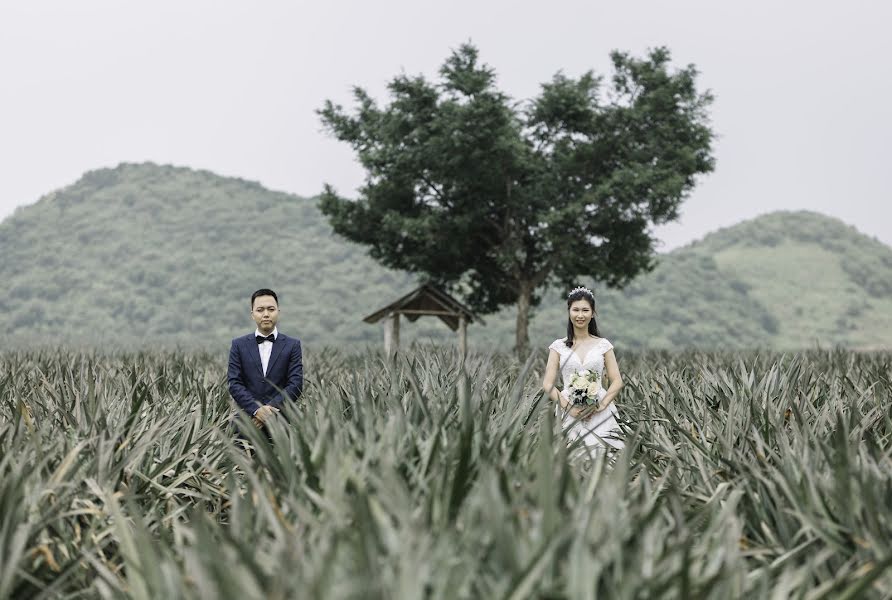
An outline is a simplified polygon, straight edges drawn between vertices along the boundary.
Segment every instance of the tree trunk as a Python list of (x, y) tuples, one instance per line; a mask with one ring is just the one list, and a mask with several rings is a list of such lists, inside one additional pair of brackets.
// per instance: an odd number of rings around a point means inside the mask
[(515, 348), (518, 358), (522, 361), (526, 359), (529, 348), (528, 326), (532, 292), (532, 284), (523, 280), (519, 285), (517, 305), (516, 334), (516, 344)]
[(467, 318), (463, 315), (459, 317), (458, 342), (459, 354), (461, 359), (464, 360), (467, 354)]

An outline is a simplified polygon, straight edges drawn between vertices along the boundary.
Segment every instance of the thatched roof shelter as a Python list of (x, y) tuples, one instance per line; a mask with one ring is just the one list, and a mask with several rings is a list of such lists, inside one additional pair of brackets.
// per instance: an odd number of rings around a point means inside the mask
[(402, 314), (412, 323), (422, 316), (436, 316), (446, 324), (452, 331), (459, 331), (459, 347), (462, 355), (466, 354), (467, 345), (466, 328), (468, 323), (477, 322), (484, 324), (483, 320), (463, 304), (445, 292), (429, 284), (424, 284), (395, 301), (364, 318), (363, 321), (371, 324), (384, 320), (385, 342), (385, 352), (390, 353), (396, 352), (399, 347), (399, 319)]

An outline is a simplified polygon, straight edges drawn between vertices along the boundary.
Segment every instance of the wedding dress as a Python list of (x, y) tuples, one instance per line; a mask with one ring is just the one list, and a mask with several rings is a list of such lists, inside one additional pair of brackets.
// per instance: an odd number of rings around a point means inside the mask
[[(605, 410), (593, 414), (588, 421), (577, 420), (557, 404), (555, 413), (562, 422), (563, 428), (567, 436), (568, 444), (576, 443), (576, 447), (594, 457), (606, 450), (605, 444), (615, 449), (620, 449), (625, 446), (621, 438), (621, 431), (617, 422), (618, 411), (614, 400)], [(596, 373), (602, 378), (605, 366), (604, 354), (614, 347), (606, 338), (601, 338), (588, 348), (581, 358), (572, 348), (568, 347), (563, 338), (554, 341), (548, 348), (557, 351), (560, 357), (560, 368), (563, 385), (562, 396), (567, 399), (571, 375), (584, 369)], [(598, 395), (601, 400), (606, 396), (606, 389), (602, 387)]]

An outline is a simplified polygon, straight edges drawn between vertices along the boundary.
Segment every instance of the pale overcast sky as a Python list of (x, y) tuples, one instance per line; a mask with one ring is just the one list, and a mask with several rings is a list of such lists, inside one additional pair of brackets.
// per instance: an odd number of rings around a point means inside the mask
[(240, 1), (0, 0), (0, 219), (46, 193), (74, 182), (86, 170), (148, 160), (197, 168), (258, 181), (269, 188), (312, 196), (327, 182), (351, 196), (364, 177), (349, 148), (325, 136), (315, 111), (329, 98), (349, 105), (351, 85), (361, 85), (383, 100), (387, 81), (400, 72), (433, 76), (450, 51), (469, 39), (479, 47), (482, 60), (497, 70), (501, 87), (517, 99), (530, 98), (558, 69), (574, 77), (589, 69), (609, 74), (608, 51), (619, 48), (639, 55), (658, 44), (670, 47), (675, 65), (695, 64), (701, 72), (700, 85), (714, 92), (713, 123), (720, 137), (715, 148), (717, 166), (685, 204), (680, 222), (659, 229), (664, 251), (693, 240), (716, 228), (777, 209), (809, 209), (833, 215), (892, 246), (892, 215), (887, 147), (892, 137), (892, 34), (892, 3), (883, 0), (722, 2), (718, 0), (545, 2), (507, 1), (244, 2)]

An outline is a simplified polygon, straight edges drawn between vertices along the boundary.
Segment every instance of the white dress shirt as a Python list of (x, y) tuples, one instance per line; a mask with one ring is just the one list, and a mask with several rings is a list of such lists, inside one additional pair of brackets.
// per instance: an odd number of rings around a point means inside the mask
[[(273, 346), (273, 342), (265, 341), (262, 343), (258, 344), (258, 347), (261, 359), (264, 376), (267, 374), (267, 369)], [(276, 340), (278, 335), (277, 331), (277, 327), (274, 327), (272, 334)], [(255, 337), (264, 335), (257, 328), (255, 331)]]

